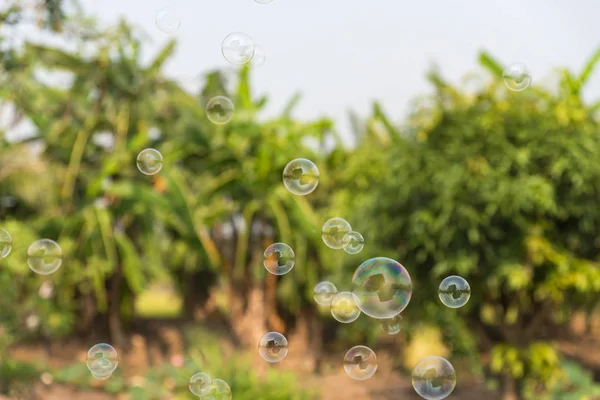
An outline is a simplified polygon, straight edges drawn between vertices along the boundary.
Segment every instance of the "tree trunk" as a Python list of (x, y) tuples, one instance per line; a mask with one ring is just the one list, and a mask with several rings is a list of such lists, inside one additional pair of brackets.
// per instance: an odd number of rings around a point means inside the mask
[(246, 292), (246, 300), (241, 292), (235, 291), (230, 284), (228, 288), (231, 307), (231, 326), (240, 343), (246, 346), (256, 346), (260, 339), (267, 331), (266, 324), (265, 301), (265, 291), (263, 285), (255, 281)]
[(122, 349), (125, 343), (125, 337), (121, 322), (120, 310), (121, 290), (121, 286), (123, 279), (123, 274), (121, 265), (118, 265), (117, 269), (111, 278), (110, 282), (109, 299), (108, 321), (109, 335), (113, 343), (118, 347)]
[(516, 392), (516, 382), (514, 378), (508, 374), (505, 374), (501, 380), (501, 390), (502, 400), (518, 400), (518, 396)]

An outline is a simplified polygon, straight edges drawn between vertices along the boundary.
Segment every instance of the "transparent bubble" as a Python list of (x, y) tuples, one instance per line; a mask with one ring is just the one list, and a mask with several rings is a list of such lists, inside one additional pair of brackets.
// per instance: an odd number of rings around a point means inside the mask
[(332, 283), (328, 281), (322, 281), (316, 285), (314, 289), (314, 293), (313, 297), (316, 303), (323, 306), (330, 306), (333, 298), (337, 294), (337, 290), (336, 286)]
[(256, 3), (263, 4), (268, 4), (274, 1), (275, 0), (255, 0)]
[(10, 253), (12, 249), (12, 238), (10, 234), (5, 230), (1, 228), (0, 229), (0, 259), (6, 258)]
[(334, 296), (331, 302), (331, 313), (334, 318), (338, 321), (342, 323), (350, 323), (356, 320), (360, 316), (361, 312), (356, 303), (356, 299), (354, 295), (350, 292), (341, 292)]
[(456, 384), (456, 375), (453, 367), (449, 361), (441, 357), (435, 356), (430, 356), (423, 359), (417, 364), (412, 373), (412, 381), (413, 387), (418, 394), (425, 399), (430, 400), (440, 400), (446, 398), (453, 390)]
[(222, 96), (217, 96), (210, 99), (205, 108), (206, 115), (210, 122), (217, 125), (222, 125), (228, 123), (233, 117), (235, 108), (233, 102), (229, 98)]
[(211, 383), (208, 386), (208, 393), (199, 397), (202, 400), (231, 400), (232, 398), (231, 390), (228, 384), (224, 380), (218, 379), (213, 379)]
[(295, 263), (295, 255), (291, 247), (283, 243), (274, 243), (267, 248), (264, 253), (264, 258), (263, 265), (269, 272), (275, 275), (283, 275), (291, 271)]
[(394, 335), (400, 332), (401, 330), (401, 325), (402, 319), (401, 315), (397, 315), (391, 318), (381, 320), (381, 324), (382, 330), (386, 333), (390, 335)]
[(248, 63), (253, 57), (255, 50), (254, 42), (250, 36), (241, 32), (235, 32), (226, 36), (222, 43), (222, 54), (227, 61), (232, 64), (239, 65)]
[(385, 319), (391, 318), (401, 313), (406, 307), (411, 299), (412, 291), (412, 282), (408, 271), (399, 263), (392, 259), (384, 257), (376, 257), (363, 262), (356, 270), (353, 277), (354, 290), (357, 300), (357, 305), (361, 311), (372, 318)]
[(27, 252), (27, 262), (31, 270), (39, 274), (44, 275), (52, 274), (59, 269), (62, 263), (62, 251), (59, 245), (55, 242), (49, 239), (40, 239), (31, 244)]
[(212, 380), (209, 375), (205, 373), (200, 372), (195, 374), (190, 378), (189, 383), (189, 389), (194, 395), (199, 396), (207, 395), (209, 393)]
[(269, 332), (262, 337), (259, 342), (258, 346), (261, 357), (267, 361), (273, 363), (281, 361), (287, 355), (288, 351), (288, 342), (284, 335), (280, 333), (276, 332)]
[(531, 83), (532, 79), (525, 65), (520, 63), (516, 63), (508, 66), (503, 72), (503, 77), (505, 84), (510, 90), (515, 91), (522, 91), (529, 87)]
[(148, 175), (153, 175), (158, 173), (162, 169), (163, 165), (163, 157), (161, 153), (157, 150), (152, 148), (148, 148), (143, 150), (138, 154), (136, 162), (138, 168), (143, 174)]
[(103, 380), (108, 378), (114, 372), (118, 365), (118, 356), (116, 350), (110, 345), (105, 343), (101, 343), (93, 346), (88, 352), (86, 362), (88, 368), (94, 377), (94, 378)]
[(351, 225), (348, 222), (341, 218), (332, 218), (325, 222), (322, 228), (322, 239), (325, 244), (329, 247), (333, 249), (340, 249), (344, 246), (343, 239), (346, 234), (352, 231)]
[(347, 352), (344, 358), (344, 368), (347, 374), (352, 378), (356, 380), (365, 380), (370, 378), (376, 372), (378, 365), (375, 353), (370, 348), (360, 345), (352, 348)]
[(175, 8), (171, 7), (166, 7), (159, 10), (156, 15), (155, 20), (156, 25), (161, 32), (165, 33), (172, 33), (180, 27), (181, 23), (180, 19)]
[(319, 172), (317, 167), (311, 160), (300, 158), (289, 162), (284, 169), (283, 174), (283, 182), (286, 188), (291, 192), (298, 195), (306, 195), (312, 193), (318, 185), (319, 181)]
[(352, 231), (345, 234), (342, 240), (343, 242), (343, 249), (349, 254), (357, 254), (363, 249), (364, 245), (364, 240), (363, 236), (359, 233), (354, 231)]
[(267, 58), (266, 52), (263, 47), (259, 45), (255, 45), (255, 50), (251, 62), (252, 67), (257, 68), (261, 66), (266, 62), (266, 58)]
[(470, 285), (468, 283), (465, 279), (459, 276), (449, 276), (442, 281), (438, 289), (438, 294), (440, 299), (443, 304), (450, 308), (459, 308), (465, 305), (469, 300), (471, 293)]

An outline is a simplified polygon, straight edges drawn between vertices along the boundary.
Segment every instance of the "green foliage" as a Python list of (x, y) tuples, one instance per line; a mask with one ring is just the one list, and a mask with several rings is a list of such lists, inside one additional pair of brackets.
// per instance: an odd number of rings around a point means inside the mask
[(591, 373), (576, 363), (572, 362), (564, 362), (562, 368), (564, 375), (563, 379), (558, 382), (551, 394), (551, 400), (591, 400), (600, 396), (600, 384), (595, 383)]

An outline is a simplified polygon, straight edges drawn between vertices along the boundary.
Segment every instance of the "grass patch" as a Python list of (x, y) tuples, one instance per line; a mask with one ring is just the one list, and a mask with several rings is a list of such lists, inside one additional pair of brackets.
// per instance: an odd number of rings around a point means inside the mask
[(178, 295), (175, 291), (156, 286), (157, 287), (152, 287), (138, 295), (135, 302), (135, 311), (137, 316), (144, 318), (175, 318), (180, 316), (182, 311), (183, 301), (182, 297)]

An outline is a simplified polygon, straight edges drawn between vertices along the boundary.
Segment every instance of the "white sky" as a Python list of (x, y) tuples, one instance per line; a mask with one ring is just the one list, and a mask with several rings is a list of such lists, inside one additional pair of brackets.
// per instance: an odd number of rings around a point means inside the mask
[[(166, 71), (172, 76), (190, 78), (217, 67), (229, 67), (220, 52), (221, 41), (229, 32), (244, 31), (267, 51), (267, 61), (254, 75), (255, 90), (269, 95), (269, 112), (277, 112), (298, 89), (304, 94), (295, 116), (310, 118), (323, 115), (332, 116), (343, 131), (347, 126), (347, 109), (353, 109), (366, 116), (373, 99), (380, 100), (393, 119), (401, 121), (412, 98), (431, 90), (423, 75), (433, 62), (439, 65), (444, 76), (456, 83), (468, 72), (478, 71), (476, 58), (478, 50), (487, 49), (503, 63), (521, 62), (527, 65), (535, 82), (549, 77), (552, 67), (567, 66), (579, 71), (584, 62), (600, 44), (600, 0), (422, 0), (409, 2), (397, 0), (275, 0), (270, 4), (263, 5), (247, 0), (81, 0), (87, 12), (97, 16), (103, 24), (113, 24), (122, 15), (154, 38), (146, 47), (149, 57), (169, 38), (155, 27), (155, 12), (166, 6), (175, 6), (181, 18), (181, 28), (172, 35), (179, 39), (178, 52)], [(600, 67), (586, 93), (588, 99), (600, 99)]]

